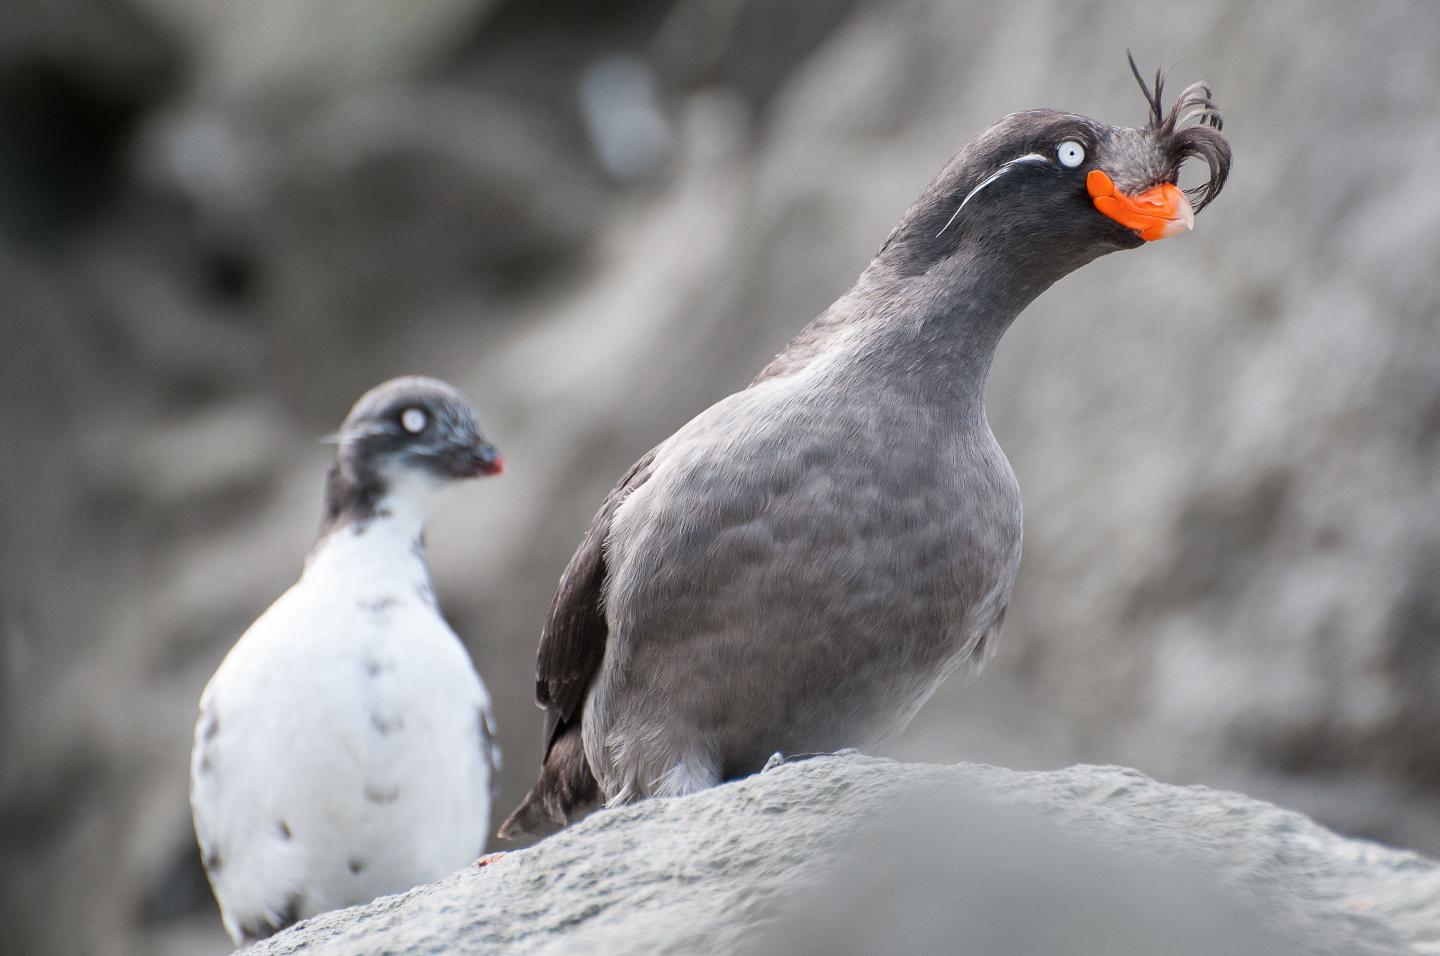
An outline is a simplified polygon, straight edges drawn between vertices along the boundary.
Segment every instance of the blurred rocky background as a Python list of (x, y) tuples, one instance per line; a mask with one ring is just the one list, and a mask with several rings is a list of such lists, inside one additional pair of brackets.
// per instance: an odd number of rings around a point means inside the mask
[(187, 758), (198, 692), (234, 638), (296, 575), (317, 523), (327, 433), (369, 384), (411, 370), (444, 376), (471, 394), (510, 468), (464, 493), (431, 528), (431, 557), (442, 603), (495, 694), (506, 754), (502, 811), (528, 787), (540, 745), (530, 668), (551, 589), (603, 493), (635, 457), (751, 374), (851, 282), (911, 200), (960, 143), (1005, 112), (1046, 104), (1129, 125), (1146, 115), (1123, 55), (1213, 83), (1237, 157), (1230, 186), (1189, 237), (1098, 261), (1044, 295), (1007, 336), (990, 381), (990, 418), (1026, 494), (1026, 552), (998, 655), (978, 682), (945, 686), (893, 751), (904, 758), (1052, 767), (1076, 761), (1127, 763), (1165, 780), (1231, 787), (1307, 812), (1345, 833), (1440, 854), (1440, 110), (1440, 9), (1427, 2), (1133, 3), (757, 0), (429, 0), (9, 0), (0, 32), (0, 909), (6, 952), (195, 953), (228, 949), (196, 857), (186, 801)]

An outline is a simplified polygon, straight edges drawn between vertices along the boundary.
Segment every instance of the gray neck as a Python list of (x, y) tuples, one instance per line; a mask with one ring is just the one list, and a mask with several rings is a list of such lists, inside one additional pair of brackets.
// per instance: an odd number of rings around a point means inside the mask
[(902, 274), (883, 256), (875, 258), (850, 291), (827, 312), (832, 328), (827, 334), (849, 355), (834, 368), (847, 387), (881, 388), (903, 399), (945, 407), (949, 414), (983, 419), (984, 392), (989, 369), (1000, 339), (1017, 316), (1059, 276), (1046, 276), (1015, 261), (980, 251), (962, 251), (939, 262), (922, 274)]

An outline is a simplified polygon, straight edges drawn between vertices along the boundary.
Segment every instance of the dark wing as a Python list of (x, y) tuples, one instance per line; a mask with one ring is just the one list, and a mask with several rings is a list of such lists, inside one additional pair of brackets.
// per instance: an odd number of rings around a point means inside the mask
[(609, 630), (602, 605), (606, 575), (604, 548), (613, 515), (621, 503), (650, 477), (655, 454), (653, 449), (636, 462), (606, 498), (562, 576), (541, 637), (537, 663), (536, 702), (547, 710), (546, 743), (547, 753), (562, 726), (572, 722), (603, 657)]
[(537, 702), (546, 710), (545, 751), (537, 780), (518, 808), (499, 826), (498, 836), (509, 839), (528, 834), (537, 836), (574, 822), (605, 799), (586, 759), (579, 720), (581, 704), (603, 658), (608, 635), (603, 604), (606, 576), (604, 547), (614, 513), (626, 497), (649, 478), (655, 454), (652, 450), (637, 462), (606, 498), (560, 580), (541, 638), (537, 664)]

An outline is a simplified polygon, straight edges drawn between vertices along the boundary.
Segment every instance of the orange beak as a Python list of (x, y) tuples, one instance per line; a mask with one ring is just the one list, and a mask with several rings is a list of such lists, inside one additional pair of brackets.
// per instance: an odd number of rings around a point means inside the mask
[(1177, 235), (1194, 228), (1194, 212), (1184, 193), (1175, 184), (1163, 183), (1134, 195), (1122, 193), (1105, 172), (1095, 169), (1088, 174), (1086, 183), (1088, 192), (1099, 212), (1134, 231), (1144, 240), (1152, 241)]

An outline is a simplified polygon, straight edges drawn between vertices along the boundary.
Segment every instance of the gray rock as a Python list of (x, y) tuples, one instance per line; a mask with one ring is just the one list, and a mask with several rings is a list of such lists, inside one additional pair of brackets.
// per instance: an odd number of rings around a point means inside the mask
[(1162, 784), (1125, 768), (1084, 766), (1049, 772), (1019, 772), (981, 765), (919, 765), (856, 756), (814, 758), (690, 797), (604, 811), (540, 844), (403, 894), (314, 918), (246, 951), (258, 954), (489, 952), (513, 953), (886, 952), (1177, 954), (1369, 954), (1440, 952), (1440, 865), (1423, 857), (1337, 836), (1299, 815), (1234, 793)]

